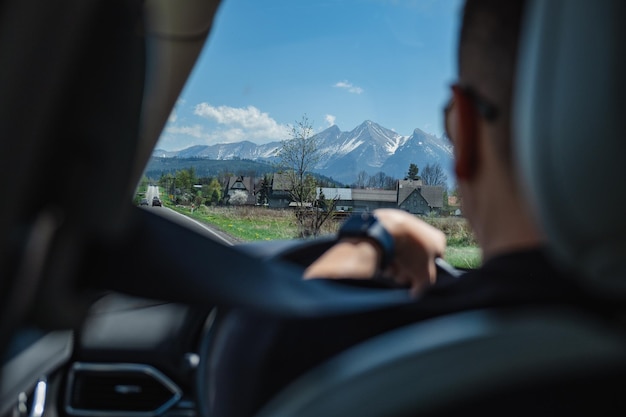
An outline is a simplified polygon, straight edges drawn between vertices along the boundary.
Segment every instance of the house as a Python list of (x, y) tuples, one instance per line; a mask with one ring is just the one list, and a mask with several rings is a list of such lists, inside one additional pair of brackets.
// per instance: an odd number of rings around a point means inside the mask
[(421, 194), (427, 202), (429, 206), (431, 211), (440, 211), (443, 207), (443, 200), (444, 190), (445, 190), (443, 186), (433, 186), (425, 185), (420, 188)]
[[(424, 215), (433, 212), (441, 212), (443, 204), (444, 187), (423, 185), (422, 180), (399, 180), (395, 190), (375, 189), (357, 189), (321, 187), (316, 190), (316, 199), (320, 196), (320, 189), (326, 199), (336, 199), (336, 211), (351, 211), (358, 212), (371, 211), (381, 208), (399, 208), (414, 214)], [(296, 207), (295, 203), (291, 201), (289, 176), (282, 173), (274, 173), (271, 189), (269, 193), (268, 202), (270, 207), (279, 208)]]
[(427, 200), (423, 196), (418, 188), (416, 188), (411, 190), (404, 200), (399, 202), (398, 207), (413, 214), (428, 214), (431, 210)]
[(353, 210), (353, 204), (352, 189), (348, 188), (318, 187), (316, 191), (316, 197), (318, 200), (321, 192), (327, 200), (335, 200), (335, 210), (338, 211), (345, 211), (345, 212)]
[(291, 188), (291, 177), (284, 173), (275, 173), (272, 175), (271, 186), (267, 198), (269, 207), (274, 208), (288, 208), (291, 201), (291, 196), (290, 192)]
[(237, 192), (245, 192), (247, 196), (246, 205), (254, 205), (256, 202), (254, 177), (232, 176), (227, 179), (224, 192), (224, 200), (228, 201), (232, 195), (233, 195)]
[(357, 212), (370, 211), (380, 208), (397, 208), (397, 194), (396, 190), (372, 189), (352, 189), (353, 207), (353, 211)]
[(444, 186), (438, 186), (423, 185), (422, 180), (412, 180), (399, 180), (397, 186), (397, 206), (413, 214), (427, 214), (433, 211), (439, 212), (443, 207), (443, 202)]

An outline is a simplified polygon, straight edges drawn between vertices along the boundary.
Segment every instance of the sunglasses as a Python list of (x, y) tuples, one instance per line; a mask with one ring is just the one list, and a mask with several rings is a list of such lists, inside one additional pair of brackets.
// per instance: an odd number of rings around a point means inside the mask
[[(498, 112), (496, 106), (492, 104), (487, 100), (482, 97), (471, 87), (458, 84), (454, 84), (450, 87), (454, 90), (457, 90), (469, 98), (480, 115), (487, 121), (492, 121), (496, 119), (498, 115)], [(454, 97), (453, 95), (444, 107), (444, 131), (447, 137), (450, 138), (449, 118), (449, 114), (454, 104)]]

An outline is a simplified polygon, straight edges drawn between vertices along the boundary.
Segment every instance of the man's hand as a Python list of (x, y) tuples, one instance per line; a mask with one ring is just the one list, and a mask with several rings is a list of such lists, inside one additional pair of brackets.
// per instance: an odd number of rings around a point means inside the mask
[[(393, 237), (395, 244), (395, 255), (390, 265), (383, 271), (383, 275), (401, 284), (410, 286), (412, 294), (416, 294), (425, 287), (435, 282), (436, 274), (435, 258), (443, 255), (446, 244), (445, 235), (439, 230), (418, 219), (413, 215), (398, 209), (379, 209), (374, 212), (378, 219)], [(382, 257), (382, 253), (379, 247), (373, 242), (365, 238), (342, 239), (305, 270), (304, 278), (318, 278), (341, 279), (345, 278), (368, 279), (373, 277), (376, 273)]]

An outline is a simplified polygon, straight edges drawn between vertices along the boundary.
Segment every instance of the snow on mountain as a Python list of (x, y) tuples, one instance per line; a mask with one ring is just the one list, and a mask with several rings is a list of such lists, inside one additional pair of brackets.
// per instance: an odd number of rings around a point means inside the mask
[[(315, 170), (321, 174), (331, 177), (338, 181), (349, 184), (354, 182), (359, 172), (364, 171), (371, 175), (381, 171), (390, 176), (403, 179), (411, 162), (423, 167), (428, 163), (440, 163), (448, 175), (450, 183), (453, 179), (451, 168), (452, 148), (446, 140), (416, 129), (410, 136), (403, 136), (372, 121), (366, 120), (351, 131), (345, 132), (340, 130), (338, 126), (334, 125), (315, 135), (320, 155), (320, 159)], [(239, 158), (244, 159), (268, 161), (276, 158), (281, 148), (281, 142), (258, 145), (248, 141), (200, 146), (193, 146), (177, 152), (154, 150), (153, 157), (202, 158), (224, 160)]]
[(388, 175), (400, 178), (405, 176), (411, 163), (415, 163), (422, 170), (427, 164), (431, 164), (439, 163), (448, 177), (448, 182), (450, 186), (454, 181), (454, 174), (452, 162), (453, 158), (452, 146), (445, 138), (441, 138), (425, 132), (419, 129), (415, 129), (413, 133), (402, 146), (398, 147), (395, 153), (387, 159), (381, 169), (384, 172)]
[(357, 160), (372, 168), (380, 167), (402, 140), (402, 136), (373, 122), (368, 120), (349, 132), (343, 132), (335, 125), (316, 135), (318, 141), (320, 154), (322, 155), (317, 167), (321, 171), (334, 171), (348, 161)]

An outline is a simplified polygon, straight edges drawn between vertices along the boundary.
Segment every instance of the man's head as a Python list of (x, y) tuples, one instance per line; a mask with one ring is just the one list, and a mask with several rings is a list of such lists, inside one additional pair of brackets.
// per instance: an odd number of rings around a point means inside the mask
[(459, 43), (458, 58), (459, 83), (472, 88), (477, 96), (493, 106), (496, 114), (488, 123), (495, 135), (494, 143), (500, 155), (507, 163), (511, 163), (511, 106), (516, 67), (519, 36), (525, 0), (467, 0), (464, 10)]
[(446, 131), (454, 146), (455, 170), (459, 187), (463, 200), (463, 212), (470, 222), (486, 256), (499, 252), (537, 243), (539, 234), (517, 181), (512, 155), (511, 109), (517, 57), (518, 42), (523, 14), (524, 0), (467, 0), (464, 8), (458, 55), (459, 80), (452, 88), (452, 98), (446, 109)]

